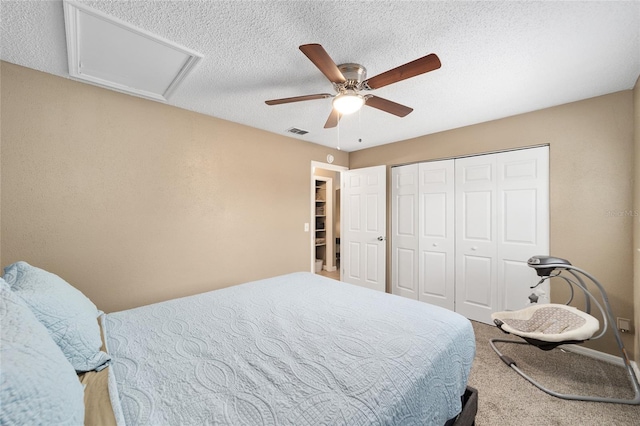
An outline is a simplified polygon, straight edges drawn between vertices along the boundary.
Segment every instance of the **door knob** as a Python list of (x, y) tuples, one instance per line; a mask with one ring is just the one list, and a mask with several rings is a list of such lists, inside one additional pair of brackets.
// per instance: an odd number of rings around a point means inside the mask
[(475, 251), (479, 248), (476, 246), (475, 246), (471, 247), (472, 252), (473, 251)]
[(382, 236), (381, 236), (377, 237), (378, 242), (379, 241), (383, 241), (387, 239), (386, 238)]
[(437, 243), (433, 243), (432, 245), (433, 247), (437, 247), (439, 245)]

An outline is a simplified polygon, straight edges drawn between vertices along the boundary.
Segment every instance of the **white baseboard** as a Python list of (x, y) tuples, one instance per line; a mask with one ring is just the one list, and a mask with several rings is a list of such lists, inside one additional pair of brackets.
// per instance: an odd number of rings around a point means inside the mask
[[(622, 357), (613, 355), (606, 353), (598, 351), (578, 345), (573, 344), (561, 345), (562, 349), (600, 360), (606, 362), (619, 366), (624, 367), (624, 361)], [(631, 365), (637, 378), (640, 380), (640, 369), (638, 368), (638, 364), (634, 361), (630, 360)]]
[(337, 267), (335, 266), (329, 266), (325, 265), (324, 264), (323, 269), (328, 272), (332, 272), (337, 270)]

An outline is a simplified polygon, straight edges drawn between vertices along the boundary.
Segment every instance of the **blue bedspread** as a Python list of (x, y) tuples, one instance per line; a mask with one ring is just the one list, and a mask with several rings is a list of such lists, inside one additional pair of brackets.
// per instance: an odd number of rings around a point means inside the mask
[(427, 304), (346, 284), (309, 273), (296, 273), (106, 315), (103, 319), (107, 349), (112, 357), (110, 395), (120, 421), (132, 425), (323, 425), (441, 425), (458, 414), (475, 350), (473, 330), (468, 320), (453, 312)]

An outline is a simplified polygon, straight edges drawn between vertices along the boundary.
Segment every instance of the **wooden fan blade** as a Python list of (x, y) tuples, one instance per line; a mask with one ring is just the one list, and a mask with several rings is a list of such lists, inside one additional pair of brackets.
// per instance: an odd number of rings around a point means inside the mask
[(394, 83), (437, 69), (441, 67), (441, 63), (437, 55), (433, 54), (428, 55), (390, 70), (365, 80), (365, 85), (372, 89), (377, 89), (385, 86)]
[(332, 128), (337, 126), (339, 121), (341, 117), (341, 115), (337, 110), (333, 109), (332, 110), (325, 124), (324, 128)]
[(323, 94), (319, 94), (307, 95), (294, 97), (284, 98), (264, 101), (268, 105), (276, 105), (295, 102), (320, 99), (329, 98), (333, 96), (324, 92)]
[(320, 44), (307, 44), (305, 45), (301, 45), (299, 48), (332, 83), (344, 83), (346, 80), (337, 66), (325, 50)]
[(394, 102), (386, 99), (375, 96), (368, 96), (365, 103), (366, 105), (383, 111), (400, 117), (404, 117), (413, 111), (413, 109), (409, 107)]

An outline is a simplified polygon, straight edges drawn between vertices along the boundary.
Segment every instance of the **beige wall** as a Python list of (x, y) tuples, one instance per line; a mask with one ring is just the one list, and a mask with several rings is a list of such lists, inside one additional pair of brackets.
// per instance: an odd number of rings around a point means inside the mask
[[(2, 113), (1, 115), (2, 109), (2, 97), (0, 96), (0, 268), (3, 264), (2, 261), (2, 225), (1, 227), (2, 219), (2, 163), (1, 158), (2, 160), (2, 119), (1, 121)], [(2, 78), (0, 78), (0, 92), (1, 94), (2, 82)], [(0, 275), (4, 272), (0, 269)]]
[(634, 86), (634, 129), (635, 151), (635, 174), (634, 197), (634, 214), (636, 215), (634, 221), (634, 242), (633, 246), (634, 250), (634, 295), (633, 299), (635, 304), (635, 360), (640, 366), (640, 76)]
[(58, 274), (80, 289), (104, 311), (114, 311), (284, 273), (311, 269), (310, 234), (304, 231), (304, 223), (310, 220), (311, 161), (323, 161), (330, 152), (338, 165), (348, 165), (347, 153), (88, 85), (1, 62), (2, 151), (1, 166), (2, 201), (1, 233), (2, 267), (21, 259)]
[[(633, 205), (633, 137), (633, 91), (626, 91), (494, 121), (350, 153), (350, 168), (358, 168), (382, 164), (393, 165), (545, 144), (550, 144), (550, 254), (568, 259), (575, 265), (589, 271), (605, 285), (616, 317), (633, 318), (633, 290), (632, 217), (620, 215), (616, 213), (631, 210)], [(612, 335), (602, 339), (588, 344), (593, 348), (612, 353), (617, 349)], [(634, 335), (625, 335), (624, 344), (631, 352), (634, 347)], [(554, 300), (564, 303), (565, 299), (557, 288), (551, 294)]]

